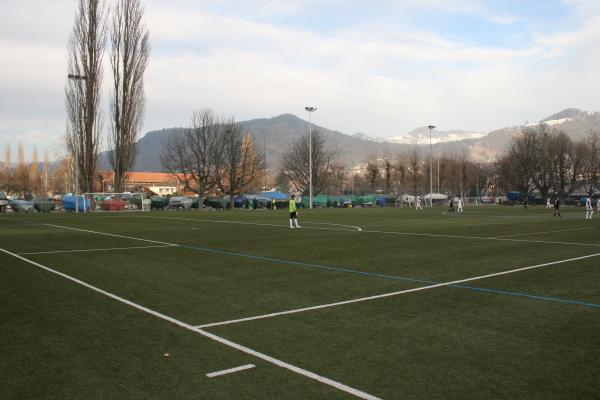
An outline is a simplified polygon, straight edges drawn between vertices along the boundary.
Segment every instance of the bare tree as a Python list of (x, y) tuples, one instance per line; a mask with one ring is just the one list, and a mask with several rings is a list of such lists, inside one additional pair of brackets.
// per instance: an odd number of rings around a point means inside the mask
[(38, 194), (41, 190), (41, 183), (39, 171), (38, 158), (38, 154), (37, 145), (34, 145), (33, 150), (32, 157), (32, 161), (29, 165), (29, 173), (28, 171), (29, 179), (29, 186), (28, 191)]
[(515, 182), (515, 185), (524, 195), (527, 199), (533, 188), (533, 173), (536, 167), (538, 147), (537, 142), (538, 137), (536, 131), (524, 131), (522, 135), (514, 138), (511, 144), (508, 154), (511, 163), (514, 163), (513, 177), (521, 182)]
[(144, 84), (144, 74), (148, 64), (150, 51), (149, 42), (149, 32), (143, 22), (144, 10), (140, 0), (118, 0), (112, 18), (111, 43), (111, 64), (113, 79), (113, 90), (110, 107), (111, 115), (111, 144), (112, 150), (109, 154), (109, 160), (114, 171), (115, 192), (124, 190), (126, 175), (133, 167), (135, 160), (135, 146), (142, 126), (145, 105)]
[(583, 145), (585, 156), (583, 160), (582, 171), (582, 182), (588, 196), (592, 196), (595, 190), (598, 190), (600, 185), (600, 132), (596, 131), (587, 135), (583, 143), (576, 145), (579, 146)]
[(161, 161), (164, 168), (179, 179), (188, 190), (197, 191), (200, 206), (203, 202), (205, 192), (214, 189), (220, 180), (221, 159), (223, 150), (223, 142), (220, 130), (221, 126), (210, 109), (206, 109), (193, 113), (191, 127), (182, 134), (173, 134), (168, 140), (161, 155)]
[(49, 190), (48, 182), (49, 168), (49, 155), (48, 150), (49, 149), (45, 148), (44, 153), (43, 175), (43, 190), (44, 196), (46, 196)]
[(7, 142), (4, 148), (4, 167), (2, 172), (3, 178), (2, 176), (3, 185), (4, 189), (8, 192), (10, 192), (12, 177), (12, 158), (11, 145)]
[(525, 132), (528, 132), (536, 137), (536, 145), (534, 159), (534, 164), (531, 173), (533, 183), (543, 198), (547, 198), (549, 190), (551, 189), (554, 184), (554, 176), (552, 168), (552, 134), (549, 130), (546, 124), (541, 124), (533, 128), (527, 128)]
[(380, 172), (381, 172), (376, 159), (367, 162), (366, 173), (366, 178), (368, 179), (370, 187), (372, 193), (375, 193), (377, 181), (380, 176)]
[(343, 189), (344, 184), (348, 176), (346, 169), (343, 164), (337, 162), (332, 164), (331, 168), (329, 181), (330, 183), (330, 194), (332, 195), (341, 193)]
[(562, 131), (557, 131), (551, 136), (550, 151), (550, 155), (553, 177), (553, 185), (556, 193), (564, 200), (565, 196), (577, 189), (576, 181), (581, 172), (585, 156), (585, 148), (580, 146), (576, 146), (570, 138)]
[(80, 185), (78, 189), (88, 192), (93, 190), (101, 133), (100, 114), (99, 107), (102, 77), (102, 62), (105, 46), (106, 9), (103, 0), (80, 0), (75, 18), (75, 24), (69, 42), (69, 51), (68, 60), (69, 72), (80, 79), (70, 79), (65, 90), (67, 114), (68, 116), (66, 134), (67, 151), (76, 162)]
[(392, 176), (393, 168), (391, 157), (389, 154), (385, 154), (383, 162), (383, 168), (385, 176), (385, 192), (390, 194)]
[[(291, 180), (295, 187), (302, 190), (303, 192), (308, 193), (310, 177), (310, 167), (309, 134), (303, 136), (291, 145), (289, 149), (283, 154), (282, 167), (282, 172)], [(337, 156), (337, 151), (333, 150), (327, 150), (325, 147), (325, 141), (322, 132), (318, 130), (312, 130), (312, 169), (313, 195), (315, 196), (323, 192), (329, 185), (328, 181), (330, 177), (331, 167)]]
[(29, 171), (25, 161), (25, 157), (23, 143), (19, 142), (17, 150), (17, 163), (14, 174), (13, 180), (13, 191), (18, 193), (22, 196), (26, 195), (30, 188), (29, 175)]
[(249, 132), (242, 134), (242, 125), (231, 119), (222, 124), (223, 156), (221, 160), (222, 173), (219, 185), (224, 193), (228, 193), (231, 200), (230, 205), (233, 209), (233, 200), (235, 196), (243, 192), (246, 187), (251, 184), (258, 178), (263, 166), (263, 162), (264, 158), (262, 154), (257, 154), (254, 148), (252, 137)]
[(412, 191), (412, 195), (416, 196), (419, 184), (420, 176), (420, 159), (418, 149), (415, 145), (409, 155), (409, 168), (408, 168), (410, 183), (410, 187)]

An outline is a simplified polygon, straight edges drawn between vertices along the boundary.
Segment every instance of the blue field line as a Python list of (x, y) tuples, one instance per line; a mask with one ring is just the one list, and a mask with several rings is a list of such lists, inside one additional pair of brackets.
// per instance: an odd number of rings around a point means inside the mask
[[(195, 246), (177, 244), (178, 247), (186, 248), (216, 254), (241, 257), (281, 264), (294, 265), (312, 269), (317, 269), (338, 272), (342, 272), (371, 277), (420, 283), (430, 285), (443, 284), (444, 282), (430, 280), (418, 278), (405, 277), (372, 272), (368, 272), (345, 268), (306, 263), (297, 261), (273, 258), (223, 250), (213, 249)], [(495, 294), (507, 296), (521, 297), (533, 300), (548, 301), (559, 303), (578, 305), (595, 308), (600, 308), (600, 304), (591, 303), (580, 301), (553, 297), (536, 295), (523, 292), (515, 292), (477, 287), (467, 285), (453, 284), (446, 287), (450, 287)]]
[(535, 300), (547, 301), (570, 304), (579, 305), (596, 308), (600, 308), (600, 304), (590, 303), (581, 301), (566, 299), (552, 297), (546, 296), (535, 295), (524, 292), (515, 292), (493, 289), (461, 285), (450, 285), (447, 287), (452, 287), (484, 292), (510, 296), (522, 297)]

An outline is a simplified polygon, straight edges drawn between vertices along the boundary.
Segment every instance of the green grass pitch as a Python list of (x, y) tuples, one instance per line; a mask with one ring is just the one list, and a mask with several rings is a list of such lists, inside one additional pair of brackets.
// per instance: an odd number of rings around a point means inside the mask
[[(417, 399), (600, 399), (600, 215), (589, 222), (581, 208), (564, 208), (562, 219), (552, 218), (552, 211), (539, 207), (467, 207), (463, 215), (443, 215), (443, 209), (332, 209), (300, 210), (301, 229), (289, 229), (286, 211), (250, 211), (0, 215), (0, 287), (1, 399), (349, 399), (354, 398)], [(256, 367), (212, 378), (205, 374), (249, 364)]]

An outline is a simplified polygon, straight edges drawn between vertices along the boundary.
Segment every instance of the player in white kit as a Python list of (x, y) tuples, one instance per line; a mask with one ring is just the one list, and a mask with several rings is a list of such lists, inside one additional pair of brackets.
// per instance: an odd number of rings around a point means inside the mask
[(591, 199), (590, 197), (587, 197), (586, 204), (586, 219), (592, 219), (593, 211), (593, 209)]

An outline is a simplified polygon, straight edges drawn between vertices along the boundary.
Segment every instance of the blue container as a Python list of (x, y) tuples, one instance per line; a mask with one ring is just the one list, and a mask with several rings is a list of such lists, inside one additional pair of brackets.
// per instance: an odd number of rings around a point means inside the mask
[(67, 195), (62, 198), (63, 208), (68, 211), (75, 211), (78, 207), (79, 211), (89, 211), (90, 209), (91, 202), (89, 199), (85, 199), (83, 195), (77, 196)]

